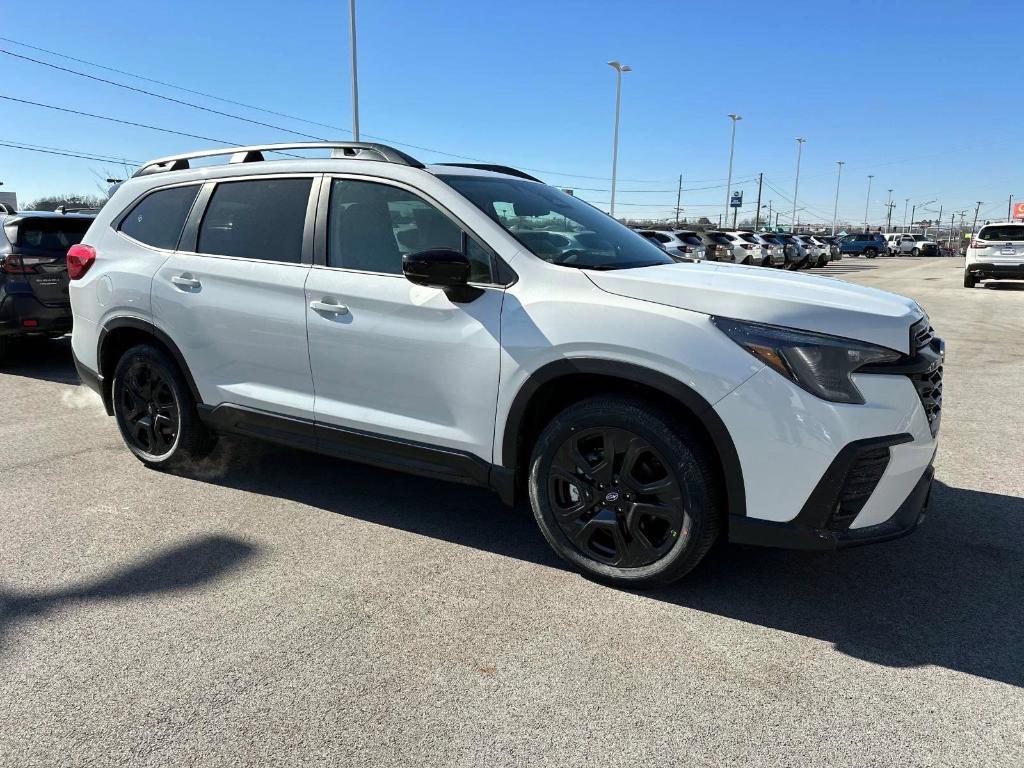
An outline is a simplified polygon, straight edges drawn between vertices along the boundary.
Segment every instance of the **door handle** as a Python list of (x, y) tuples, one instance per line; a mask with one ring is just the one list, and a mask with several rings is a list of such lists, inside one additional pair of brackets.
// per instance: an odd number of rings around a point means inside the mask
[(179, 275), (175, 275), (171, 277), (171, 282), (176, 286), (184, 290), (196, 290), (201, 288), (201, 282), (187, 273)]
[(310, 309), (319, 313), (324, 313), (336, 315), (346, 315), (349, 311), (347, 306), (325, 300), (312, 301), (308, 304)]

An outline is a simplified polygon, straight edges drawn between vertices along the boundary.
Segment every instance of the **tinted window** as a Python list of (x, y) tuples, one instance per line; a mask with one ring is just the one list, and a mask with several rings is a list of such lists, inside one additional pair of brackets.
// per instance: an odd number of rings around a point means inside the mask
[(720, 244), (732, 245), (732, 239), (727, 235), (723, 233), (716, 233), (708, 233), (708, 237), (713, 241)]
[(695, 234), (683, 234), (678, 237), (685, 243), (698, 246), (703, 244), (703, 242), (699, 236)]
[(1024, 225), (997, 225), (983, 227), (979, 232), (977, 237), (983, 240), (1006, 241), (1024, 241)]
[[(467, 176), (439, 176), (521, 242), (537, 257), (555, 264), (584, 269), (622, 269), (675, 263), (670, 256), (650, 241), (579, 199), (541, 183), (501, 177)], [(550, 239), (536, 236), (536, 232), (556, 234), (569, 244), (555, 246)], [(531, 239), (540, 245), (534, 246), (526, 240)]]
[(742, 239), (747, 242), (756, 244), (759, 242), (756, 236), (750, 233), (742, 233), (738, 236)]
[(306, 211), (312, 179), (283, 178), (225, 182), (217, 185), (207, 207), (199, 232), (197, 251), (201, 253), (292, 263), (300, 263)]
[[(414, 194), (402, 189), (378, 183), (335, 178), (332, 182), (328, 219), (327, 260), (328, 266), (390, 274), (402, 274), (402, 256), (424, 250), (442, 248), (457, 250), (466, 254), (471, 264), (470, 281), (475, 282), (490, 282), (490, 259), (488, 254), (467, 236), (458, 225), (431, 204)], [(568, 239), (554, 233), (538, 232), (539, 237), (551, 242), (550, 247), (566, 247), (569, 243)]]
[(70, 246), (80, 242), (91, 223), (89, 219), (75, 219), (55, 218), (51, 219), (35, 218), (29, 218), (21, 221), (16, 238), (16, 244), (25, 248), (34, 248), (45, 250), (66, 252)]
[(161, 190), (150, 194), (137, 204), (121, 223), (120, 230), (127, 235), (141, 242), (156, 248), (175, 249), (185, 221), (199, 190), (198, 184)]

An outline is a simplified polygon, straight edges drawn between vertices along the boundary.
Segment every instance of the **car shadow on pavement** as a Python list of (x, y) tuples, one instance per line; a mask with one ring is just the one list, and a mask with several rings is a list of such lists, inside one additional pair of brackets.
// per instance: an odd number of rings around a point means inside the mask
[(19, 339), (11, 345), (4, 359), (0, 361), (0, 374), (4, 374), (73, 385), (81, 383), (72, 359), (70, 336), (66, 336), (59, 339)]
[(1019, 281), (1013, 282), (1015, 281), (988, 281), (983, 284), (984, 288), (989, 290), (1010, 291), (1024, 291), (1024, 282)]
[(12, 593), (0, 587), (0, 655), (6, 648), (6, 639), (10, 631), (19, 621), (44, 614), (71, 604), (143, 598), (156, 594), (183, 591), (214, 581), (256, 554), (256, 548), (250, 544), (227, 536), (207, 536), (172, 548), (140, 562), (113, 570), (110, 574), (91, 582), (50, 591)]
[[(929, 517), (919, 531), (902, 540), (834, 553), (813, 553), (734, 546), (718, 546), (695, 572), (670, 588), (640, 593), (643, 597), (830, 642), (839, 651), (864, 660), (895, 667), (935, 665), (1024, 687), (1024, 498), (949, 487), (938, 481), (933, 492)], [(527, 508), (507, 509), (489, 491), (426, 479), (268, 445), (230, 442), (219, 459), (195, 478), (264, 495), (279, 496), (342, 515), (551, 567), (566, 567), (546, 545)]]

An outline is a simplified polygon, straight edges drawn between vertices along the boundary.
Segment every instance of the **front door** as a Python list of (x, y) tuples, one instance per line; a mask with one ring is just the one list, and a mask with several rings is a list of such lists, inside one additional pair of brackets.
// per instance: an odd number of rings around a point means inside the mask
[[(500, 315), (505, 289), (492, 283), (492, 256), (445, 211), (406, 187), (358, 179), (336, 178), (325, 182), (318, 219), (318, 247), (324, 255), (311, 271), (305, 288), (310, 361), (315, 385), (315, 409), (322, 449), (331, 450), (332, 441), (361, 441), (364, 450), (404, 453), (413, 469), (420, 456), (429, 464), (438, 447), (490, 463), (499, 373)], [(456, 302), (442, 290), (414, 285), (402, 275), (402, 255), (431, 248), (464, 249), (473, 264), (472, 282), (482, 289), (471, 301)]]

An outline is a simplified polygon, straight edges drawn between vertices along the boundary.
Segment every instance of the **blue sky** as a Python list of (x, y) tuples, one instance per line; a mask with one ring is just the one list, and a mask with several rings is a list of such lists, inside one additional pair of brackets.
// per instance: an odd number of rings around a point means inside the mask
[[(801, 221), (831, 220), (837, 160), (845, 160), (839, 206), (840, 218), (863, 221), (868, 174), (875, 174), (868, 214), (873, 223), (883, 220), (888, 188), (894, 188), (894, 221), (902, 220), (904, 199), (948, 212), (985, 201), (981, 217), (1005, 217), (1007, 195), (1024, 196), (1020, 64), (1015, 35), (999, 36), (1002, 18), (1011, 30), (1019, 26), (1019, 5), (1006, 2), (742, 2), (720, 3), (524, 0), (513, 3), (391, 0), (358, 0), (361, 125), (364, 134), (525, 168), (598, 204), (608, 203), (615, 72), (604, 62), (617, 58), (635, 69), (624, 76), (619, 169), (618, 215), (667, 215), (675, 203), (676, 177), (684, 174), (683, 215), (718, 215), (724, 206), (730, 112), (739, 112), (734, 173), (752, 214), (758, 171), (766, 174), (763, 201), (790, 212), (798, 135), (805, 136), (800, 185)], [(59, 1), (5, 4), (1, 37), (345, 129), (351, 125), (347, 2), (300, 0), (149, 3), (110, 1), (98, 5)], [(0, 94), (241, 143), (302, 139), (299, 135), (202, 112), (0, 54)], [(0, 140), (140, 160), (217, 144), (47, 110), (0, 99)], [(24, 202), (44, 193), (96, 192), (97, 177), (118, 171), (113, 163), (52, 156), (0, 146), (0, 180)], [(3, 49), (315, 136), (345, 139), (350, 135), (145, 83), (0, 40)], [(453, 159), (434, 152), (409, 149), (426, 162)]]

